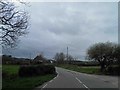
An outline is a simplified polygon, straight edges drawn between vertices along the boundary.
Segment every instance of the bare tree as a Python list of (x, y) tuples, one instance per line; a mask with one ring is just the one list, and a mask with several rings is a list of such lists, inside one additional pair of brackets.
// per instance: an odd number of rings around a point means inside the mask
[(14, 3), (5, 1), (0, 1), (0, 43), (3, 47), (10, 46), (8, 47), (13, 47), (17, 45), (18, 38), (21, 36), (22, 36), (27, 33), (27, 30), (26, 30), (28, 26), (28, 19), (27, 15), (28, 16), (26, 12), (22, 11), (20, 11), (16, 10), (16, 5), (15, 7)]
[(71, 64), (73, 63), (71, 62), (75, 60), (74, 59), (71, 55), (68, 55), (68, 63)]
[(61, 53), (56, 53), (55, 57), (54, 57), (57, 62), (57, 63), (62, 64), (64, 63), (65, 59), (65, 55), (62, 51)]

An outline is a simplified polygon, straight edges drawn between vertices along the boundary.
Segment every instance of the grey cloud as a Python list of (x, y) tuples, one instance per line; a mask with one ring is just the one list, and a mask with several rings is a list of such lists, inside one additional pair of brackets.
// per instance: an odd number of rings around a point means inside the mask
[(117, 33), (118, 28), (117, 23), (117, 3), (67, 3), (44, 3), (40, 2), (42, 3), (31, 3), (31, 7), (27, 7), (27, 11), (29, 12), (31, 16), (30, 21), (31, 24), (29, 32), (30, 32), (26, 37), (22, 37), (18, 49), (12, 51), (13, 55), (20, 56), (24, 56), (28, 57), (30, 52), (31, 54), (32, 52), (32, 57), (41, 52), (44, 52), (45, 56), (49, 58), (52, 58), (55, 54), (57, 52), (62, 52), (66, 53), (66, 47), (69, 46), (69, 53), (73, 55), (74, 57), (84, 59), (86, 52), (87, 48), (91, 45), (97, 42), (104, 42), (108, 41), (117, 42)]

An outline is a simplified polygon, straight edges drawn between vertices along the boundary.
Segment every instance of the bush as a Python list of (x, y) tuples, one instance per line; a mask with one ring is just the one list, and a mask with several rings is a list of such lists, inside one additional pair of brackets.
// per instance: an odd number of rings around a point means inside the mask
[(50, 74), (55, 74), (55, 67), (51, 65), (23, 65), (25, 66), (20, 66), (19, 71), (19, 75), (20, 77), (33, 76), (43, 75)]
[(114, 67), (111, 66), (107, 68), (107, 73), (111, 75), (120, 75), (119, 70), (120, 72), (120, 68), (118, 66)]

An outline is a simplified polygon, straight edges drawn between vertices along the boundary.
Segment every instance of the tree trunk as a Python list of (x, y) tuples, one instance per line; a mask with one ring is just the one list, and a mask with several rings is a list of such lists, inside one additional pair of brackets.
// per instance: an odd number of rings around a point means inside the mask
[(105, 68), (105, 63), (103, 62), (100, 63), (101, 67), (101, 72), (104, 72)]

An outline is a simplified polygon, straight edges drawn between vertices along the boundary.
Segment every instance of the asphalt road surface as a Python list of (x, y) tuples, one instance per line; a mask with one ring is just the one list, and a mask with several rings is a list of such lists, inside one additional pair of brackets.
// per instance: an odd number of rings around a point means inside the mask
[(119, 90), (117, 89), (118, 87), (118, 77), (108, 76), (99, 75), (95, 75), (80, 73), (73, 71), (61, 68), (56, 67), (56, 70), (58, 74), (55, 78), (48, 82), (44, 84), (41, 88), (43, 90), (49, 89), (51, 88), (55, 89), (53, 88), (73, 88), (73, 90), (79, 88), (79, 90), (83, 90), (81, 89), (88, 90), (97, 90), (98, 88), (104, 90), (108, 89), (109, 90)]

